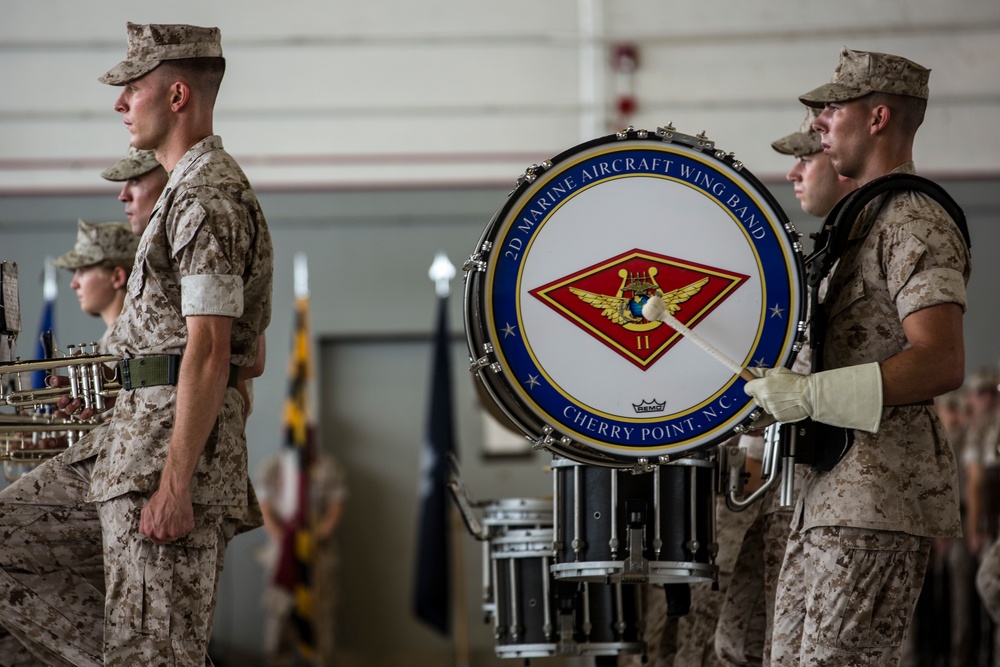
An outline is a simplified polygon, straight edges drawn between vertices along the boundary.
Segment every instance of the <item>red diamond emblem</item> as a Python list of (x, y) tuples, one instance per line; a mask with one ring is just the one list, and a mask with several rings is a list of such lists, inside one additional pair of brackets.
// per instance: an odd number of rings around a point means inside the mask
[(650, 296), (660, 295), (674, 317), (692, 329), (750, 277), (742, 274), (642, 250), (634, 249), (615, 257), (534, 289), (529, 292), (564, 317), (641, 369), (647, 369), (680, 339), (680, 334), (661, 322), (649, 322), (642, 315), (642, 306)]

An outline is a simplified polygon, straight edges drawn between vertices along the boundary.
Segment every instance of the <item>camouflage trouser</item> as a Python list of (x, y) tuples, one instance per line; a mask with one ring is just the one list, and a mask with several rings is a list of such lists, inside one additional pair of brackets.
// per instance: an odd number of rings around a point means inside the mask
[(101, 528), (95, 506), (85, 501), (89, 480), (89, 468), (70, 469), (53, 458), (0, 493), (0, 625), (8, 634), (0, 644), (0, 664), (17, 665), (23, 654), (9, 636), (16, 638), (39, 659), (38, 664), (81, 666), (102, 664), (104, 588)]
[(802, 532), (792, 530), (778, 582), (771, 650), (771, 666), (821, 665), (825, 667), (887, 667), (899, 664), (902, 642), (919, 594), (929, 558), (930, 540), (905, 534), (843, 527), (821, 527)]
[(57, 456), (0, 493), (0, 625), (47, 665), (171, 666), (208, 664), (207, 651), (217, 583), (226, 546), (233, 533), (223, 508), (196, 507), (196, 528), (186, 537), (171, 545), (156, 546), (138, 532), (139, 515), (146, 498), (135, 493), (97, 504), (85, 502), (92, 466), (89, 462), (65, 467)]
[(740, 549), (733, 575), (734, 584), (727, 589), (715, 635), (715, 648), (721, 663), (729, 667), (766, 664), (770, 648), (770, 636), (773, 619), (777, 583), (791, 526), (791, 510), (758, 515), (747, 531)]

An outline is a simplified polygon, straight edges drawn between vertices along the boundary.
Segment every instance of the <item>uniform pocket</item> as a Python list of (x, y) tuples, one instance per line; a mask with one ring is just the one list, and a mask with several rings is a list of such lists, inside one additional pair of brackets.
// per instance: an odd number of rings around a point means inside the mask
[(860, 300), (865, 296), (865, 288), (863, 276), (860, 268), (858, 268), (847, 278), (842, 288), (838, 290), (836, 298), (829, 304), (828, 315), (829, 319), (832, 319), (850, 307), (851, 305)]
[(850, 650), (897, 647), (902, 644), (908, 620), (920, 590), (928, 555), (929, 541), (900, 533), (872, 532), (850, 529), (842, 529), (832, 575), (831, 588), (836, 593), (827, 608), (828, 612), (820, 622), (819, 633), (822, 643)]

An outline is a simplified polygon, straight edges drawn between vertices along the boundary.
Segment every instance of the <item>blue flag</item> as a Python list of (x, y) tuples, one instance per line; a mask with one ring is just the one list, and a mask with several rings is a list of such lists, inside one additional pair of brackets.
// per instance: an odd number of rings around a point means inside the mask
[[(55, 272), (55, 268), (51, 265), (51, 258), (46, 258), (45, 271), (43, 281), (43, 295), (44, 301), (42, 309), (34, 358), (39, 359), (49, 358), (53, 355), (54, 349), (55, 309), (57, 292)], [(32, 372), (31, 382), (32, 388), (36, 389), (44, 387), (48, 371), (41, 370)]]
[(451, 598), (449, 532), (449, 505), (447, 485), (450, 466), (449, 455), (455, 452), (453, 430), (450, 352), (447, 319), (447, 295), (438, 297), (438, 315), (437, 328), (434, 338), (428, 415), (421, 459), (420, 504), (419, 528), (414, 590), (414, 610), (418, 618), (435, 628), (443, 635), (450, 635), (451, 617)]

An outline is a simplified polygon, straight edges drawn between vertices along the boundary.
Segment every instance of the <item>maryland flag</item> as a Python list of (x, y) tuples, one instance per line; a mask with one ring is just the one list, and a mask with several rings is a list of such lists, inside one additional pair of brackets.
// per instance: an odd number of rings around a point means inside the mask
[(315, 432), (309, 413), (309, 384), (312, 378), (309, 330), (309, 302), (306, 284), (304, 255), (296, 257), (296, 311), (289, 367), (289, 389), (284, 412), (284, 444), (282, 452), (282, 476), (289, 506), (294, 508), (284, 526), (278, 563), (275, 573), (275, 585), (289, 592), (294, 597), (290, 621), (296, 630), (299, 654), (308, 660), (315, 659), (316, 641), (314, 624), (312, 575), (315, 552), (315, 546), (309, 510), (309, 469), (313, 459)]

